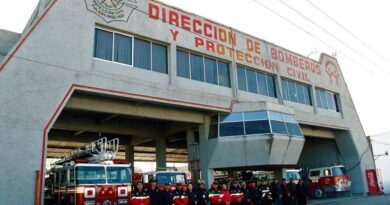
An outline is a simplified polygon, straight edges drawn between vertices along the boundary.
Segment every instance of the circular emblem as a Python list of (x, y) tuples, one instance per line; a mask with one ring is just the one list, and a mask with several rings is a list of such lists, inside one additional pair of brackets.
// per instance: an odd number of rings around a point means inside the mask
[(103, 205), (112, 205), (112, 202), (108, 200), (107, 200), (103, 202)]
[(127, 22), (133, 12), (137, 7), (137, 0), (85, 0), (85, 3), (88, 11), (90, 11), (94, 13), (100, 17), (106, 22), (109, 23), (115, 21), (122, 21)]

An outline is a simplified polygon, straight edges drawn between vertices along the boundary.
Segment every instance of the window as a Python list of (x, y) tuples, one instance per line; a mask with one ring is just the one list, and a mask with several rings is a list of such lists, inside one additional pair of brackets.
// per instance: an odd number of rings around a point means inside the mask
[(249, 112), (239, 112), (227, 114), (220, 114), (218, 126), (219, 126), (219, 135), (213, 130), (218, 128), (214, 127), (217, 121), (217, 117), (213, 116), (211, 119), (210, 134), (209, 138), (214, 138), (217, 136), (221, 137), (246, 135), (261, 134), (274, 133), (293, 136), (303, 136), (301, 130), (297, 121), (293, 115), (278, 113), (279, 112), (263, 111), (253, 111)]
[(206, 58), (205, 59), (205, 64), (206, 82), (209, 83), (218, 85), (217, 62), (217, 61), (212, 59)]
[(339, 110), (337, 106), (337, 98), (335, 93), (327, 91), (320, 89), (317, 88), (316, 91), (317, 107), (325, 109), (334, 111), (339, 112)]
[(209, 137), (210, 139), (215, 138), (219, 137), (218, 136), (218, 115), (215, 115), (211, 117), (211, 119), (209, 131)]
[(270, 75), (260, 72), (255, 71), (241, 66), (237, 66), (237, 70), (238, 86), (239, 90), (255, 93), (262, 95), (273, 97), (276, 97), (276, 91), (274, 77)]
[(188, 52), (180, 50), (177, 50), (177, 76), (212, 84), (226, 87), (230, 87), (230, 73), (229, 64), (225, 62), (219, 61), (219, 60)]
[(151, 69), (151, 50), (150, 46), (151, 46), (150, 42), (143, 40), (139, 39), (135, 39), (134, 42), (134, 52), (135, 50), (134, 56), (135, 60), (134, 62), (134, 66), (137, 67), (149, 70)]
[(152, 44), (152, 70), (157, 72), (164, 73), (168, 73), (167, 51), (167, 47), (165, 46), (153, 43)]
[(153, 42), (136, 38), (129, 36), (96, 28), (95, 30), (94, 51), (94, 57), (97, 58), (129, 65), (148, 70), (150, 70), (162, 73), (168, 73), (168, 65), (167, 46), (163, 45), (157, 44)]
[(95, 29), (95, 40), (94, 45), (95, 43), (94, 50), (94, 57), (102, 59), (111, 61), (112, 59), (113, 38), (113, 33), (109, 32), (99, 29)]
[(189, 53), (178, 50), (177, 53), (177, 75), (181, 77), (190, 78), (190, 70), (189, 61), (190, 63), (189, 57)]
[(132, 38), (130, 37), (118, 34), (115, 34), (115, 42), (114, 57), (114, 61), (117, 62), (125, 64), (132, 65)]
[(114, 183), (112, 184), (119, 183), (130, 183), (131, 181), (130, 171), (129, 167), (112, 167), (108, 166), (107, 169), (107, 183)]
[(285, 100), (299, 103), (308, 105), (312, 105), (312, 103), (310, 95), (310, 87), (307, 85), (291, 81), (284, 79), (283, 78), (281, 83), (282, 85), (283, 99)]

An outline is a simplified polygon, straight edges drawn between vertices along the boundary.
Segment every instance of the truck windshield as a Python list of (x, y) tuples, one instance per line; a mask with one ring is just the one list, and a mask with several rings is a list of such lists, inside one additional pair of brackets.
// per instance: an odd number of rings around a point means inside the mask
[(157, 173), (156, 176), (157, 183), (160, 185), (164, 185), (166, 183), (173, 184), (171, 185), (176, 185), (177, 183), (186, 184), (185, 174), (183, 173)]
[(347, 175), (347, 173), (345, 167), (334, 167), (330, 168), (332, 169), (332, 175), (335, 176), (340, 176)]
[(114, 167), (108, 166), (107, 169), (107, 182), (110, 183), (130, 183), (131, 181), (130, 168), (128, 167)]
[(102, 166), (95, 166), (97, 167), (89, 166), (78, 166), (80, 167), (76, 167), (76, 183), (79, 184), (102, 184), (106, 183), (106, 179), (105, 168)]

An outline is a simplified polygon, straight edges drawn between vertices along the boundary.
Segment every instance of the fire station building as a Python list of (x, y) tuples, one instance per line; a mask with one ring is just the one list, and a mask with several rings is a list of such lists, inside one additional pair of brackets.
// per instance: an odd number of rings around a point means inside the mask
[(283, 168), (300, 167), (316, 168), (336, 164), (345, 165), (352, 180), (352, 193), (367, 193), (365, 170), (374, 168), (374, 161), (364, 132), (337, 60), (331, 56), (322, 53), (318, 62), (274, 44), (213, 21), (153, 0), (129, 0), (109, 1), (87, 0), (40, 0), (23, 33), (19, 34), (0, 30), (0, 113), (1, 141), (0, 198), (2, 204), (42, 204), (46, 166), (46, 159), (58, 158), (79, 146), (103, 136), (120, 139), (121, 151), (117, 156), (130, 161), (157, 161), (157, 167), (166, 167), (166, 162), (188, 162), (194, 178), (202, 177), (208, 185), (213, 181), (214, 170), (272, 170), (278, 175)]

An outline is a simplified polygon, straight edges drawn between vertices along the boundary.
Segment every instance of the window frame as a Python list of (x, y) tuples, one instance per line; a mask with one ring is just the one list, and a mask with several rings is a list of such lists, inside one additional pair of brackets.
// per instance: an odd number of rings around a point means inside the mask
[[(246, 66), (240, 64), (236, 64), (237, 72), (236, 70), (237, 80), (237, 89), (240, 91), (247, 92), (258, 95), (265, 96), (273, 98), (278, 98), (277, 93), (277, 85), (276, 87), (277, 81), (276, 83), (275, 76), (277, 75), (270, 74), (266, 72), (256, 69)], [(256, 93), (249, 91), (249, 87), (248, 78), (247, 72), (248, 70), (255, 73), (256, 87)], [(238, 77), (238, 68), (243, 69), (245, 74), (246, 91), (239, 88)], [(264, 75), (266, 95), (265, 95), (262, 93), (260, 93), (258, 78), (258, 74), (260, 74)], [(270, 95), (270, 90), (268, 82), (268, 78), (271, 77), (273, 80), (274, 90), (273, 95)]]
[[(317, 99), (317, 103), (316, 107), (319, 108), (329, 111), (333, 112), (340, 113), (339, 103), (338, 100), (340, 98), (336, 97), (340, 94), (318, 87), (315, 88), (316, 95), (316, 97), (318, 92), (321, 102), (319, 103)], [(328, 95), (329, 93), (332, 97), (332, 107), (334, 106), (335, 109), (331, 109), (329, 103)], [(321, 92), (323, 92), (325, 96), (326, 103), (326, 107), (323, 105), (322, 100)]]
[[(189, 70), (189, 78), (182, 76), (177, 75), (177, 70), (176, 72), (176, 76), (182, 78), (184, 78), (200, 82), (205, 83), (212, 85), (219, 86), (227, 88), (231, 88), (231, 75), (230, 77), (231, 69), (231, 63), (228, 61), (211, 56), (207, 55), (197, 52), (193, 52), (193, 51), (178, 47), (176, 50), (176, 54), (178, 50), (179, 51), (188, 54)], [(202, 57), (203, 71), (203, 81), (193, 79), (192, 72), (191, 55)], [(216, 76), (217, 84), (207, 82), (206, 75), (206, 64), (205, 59), (214, 60), (216, 63)], [(222, 86), (220, 82), (219, 69), (219, 63), (226, 63), (228, 67), (228, 86), (223, 85)], [(177, 59), (176, 60), (176, 67), (177, 65)], [(177, 54), (176, 57), (177, 58)]]

